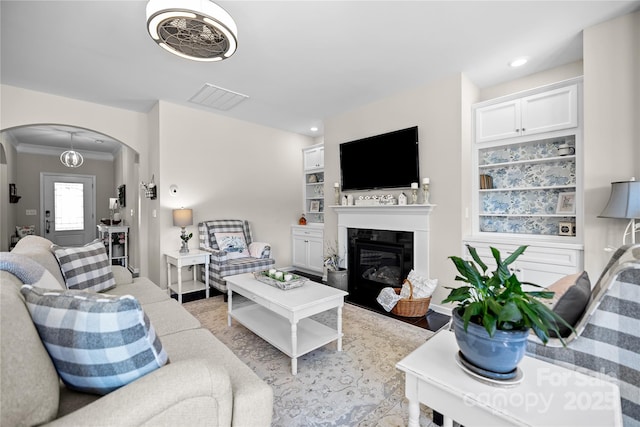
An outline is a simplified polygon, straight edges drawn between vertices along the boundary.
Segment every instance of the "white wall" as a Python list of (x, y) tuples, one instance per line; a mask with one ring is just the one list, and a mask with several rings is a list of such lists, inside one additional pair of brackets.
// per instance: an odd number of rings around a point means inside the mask
[(636, 12), (584, 30), (584, 67), (585, 127), (584, 131), (585, 151), (585, 266), (594, 282), (606, 264), (610, 255), (602, 249), (607, 246), (617, 247), (621, 245), (623, 229), (628, 221), (621, 219), (606, 219), (597, 217), (606, 205), (610, 192), (610, 182), (627, 180), (634, 176), (640, 180), (640, 12)]
[[(120, 141), (139, 153), (140, 165), (130, 170), (119, 170), (123, 180), (135, 180), (126, 184), (130, 191), (138, 185), (138, 180), (148, 182), (154, 175), (159, 195), (155, 201), (141, 197), (126, 209), (127, 218), (138, 227), (140, 236), (140, 273), (164, 287), (166, 283), (166, 272), (162, 251), (180, 248), (179, 230), (172, 226), (171, 209), (185, 205), (194, 208), (195, 221), (225, 217), (244, 218), (252, 223), (255, 239), (271, 242), (278, 265), (287, 266), (291, 261), (290, 225), (297, 221), (302, 204), (301, 180), (302, 174), (302, 148), (314, 144), (312, 138), (228, 118), (203, 111), (160, 102), (147, 114), (118, 109), (43, 93), (2, 85), (1, 92), (2, 129), (25, 125), (52, 123), (70, 125), (95, 130)], [(178, 197), (170, 197), (167, 190), (172, 183), (181, 188)], [(10, 144), (2, 142), (9, 154), (8, 162), (13, 163)], [(191, 247), (197, 247), (197, 238), (190, 242)], [(15, 176), (9, 164), (9, 178)]]
[[(139, 153), (142, 159), (147, 157), (148, 138), (146, 125), (147, 119), (145, 114), (105, 106), (101, 105), (5, 85), (0, 85), (0, 105), (2, 130), (19, 126), (39, 124), (60, 124), (95, 130), (121, 142)], [(140, 261), (141, 273), (145, 275), (148, 271), (144, 256)], [(127, 182), (128, 187), (136, 186), (138, 182)], [(0, 225), (4, 230), (8, 224), (3, 221)], [(139, 220), (137, 210), (132, 220)], [(6, 151), (9, 144), (2, 141)], [(16, 159), (9, 159), (10, 163), (15, 163)], [(141, 169), (145, 169), (146, 165), (142, 164)]]
[[(471, 103), (475, 101), (476, 92), (463, 75), (455, 75), (430, 84), (372, 103), (338, 116), (329, 118), (325, 123), (325, 181), (326, 207), (333, 204), (333, 182), (339, 182), (339, 143), (417, 125), (419, 132), (419, 160), (421, 176), (431, 178), (431, 193), (430, 202), (437, 205), (431, 216), (431, 232), (429, 265), (431, 277), (439, 279), (440, 285), (433, 297), (432, 304), (437, 305), (449, 292), (443, 287), (453, 285), (455, 270), (448, 256), (461, 254), (462, 229), (464, 209), (461, 195), (469, 189), (463, 189), (462, 150), (464, 140), (467, 144), (471, 137), (469, 120)], [(330, 208), (325, 215), (325, 242), (337, 241), (337, 216)], [(385, 159), (380, 159), (381, 166), (401, 169), (402, 165), (385, 165)], [(372, 194), (400, 192), (378, 191)], [(363, 193), (353, 192), (356, 196)]]
[[(193, 208), (194, 225), (186, 228), (195, 235), (189, 243), (190, 248), (198, 248), (197, 222), (214, 219), (245, 219), (249, 221), (255, 241), (269, 242), (278, 266), (289, 266), (291, 262), (291, 240), (290, 225), (296, 223), (301, 213), (302, 199), (302, 149), (314, 143), (312, 138), (165, 102), (159, 102), (159, 173), (155, 175), (159, 193), (158, 217), (151, 220), (158, 223), (161, 251), (156, 255), (162, 257), (163, 252), (180, 249), (180, 229), (172, 225), (172, 210), (180, 207)], [(166, 284), (166, 267), (163, 262), (161, 278), (151, 277), (159, 283)], [(179, 190), (177, 196), (171, 196), (168, 189), (175, 184)]]

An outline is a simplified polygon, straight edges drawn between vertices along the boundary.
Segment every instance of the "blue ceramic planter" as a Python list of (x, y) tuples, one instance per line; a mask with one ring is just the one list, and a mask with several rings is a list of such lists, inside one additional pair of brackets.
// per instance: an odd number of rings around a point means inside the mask
[(492, 338), (482, 326), (469, 322), (466, 333), (464, 329), (464, 323), (456, 307), (453, 311), (453, 322), (455, 335), (460, 351), (467, 360), (476, 366), (485, 370), (500, 373), (506, 373), (514, 371), (525, 354), (529, 330), (521, 331), (496, 331)]

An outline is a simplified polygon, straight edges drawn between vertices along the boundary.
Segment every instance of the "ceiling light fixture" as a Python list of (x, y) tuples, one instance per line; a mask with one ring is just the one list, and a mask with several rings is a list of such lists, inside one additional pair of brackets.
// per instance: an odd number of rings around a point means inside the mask
[(524, 57), (519, 58), (515, 59), (509, 63), (509, 66), (513, 68), (519, 67), (524, 65), (528, 62), (528, 58)]
[(237, 27), (232, 17), (223, 8), (208, 0), (149, 0), (146, 10), (148, 32), (155, 42), (168, 51), (184, 58), (199, 61), (218, 61), (230, 57), (237, 50)]
[(317, 132), (318, 131), (318, 127), (314, 126), (309, 129), (313, 132)]
[(70, 150), (65, 151), (61, 154), (60, 159), (61, 163), (65, 166), (71, 168), (76, 168), (82, 165), (84, 160), (82, 155), (78, 152), (73, 150), (73, 136), (75, 132), (69, 132), (70, 136)]

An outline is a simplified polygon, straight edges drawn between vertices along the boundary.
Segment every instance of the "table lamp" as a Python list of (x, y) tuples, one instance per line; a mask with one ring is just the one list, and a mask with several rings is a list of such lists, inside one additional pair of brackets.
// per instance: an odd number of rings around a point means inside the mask
[(192, 236), (191, 232), (188, 236), (186, 233), (185, 227), (193, 224), (193, 220), (192, 209), (181, 208), (173, 210), (173, 225), (176, 226), (181, 227), (181, 235), (182, 245), (179, 253), (189, 253), (188, 241)]
[(609, 200), (606, 206), (602, 212), (598, 217), (628, 219), (630, 220), (624, 232), (622, 245), (626, 244), (627, 235), (631, 233), (631, 240), (632, 244), (636, 243), (635, 235), (640, 224), (636, 225), (636, 218), (640, 218), (640, 181), (635, 181), (635, 177), (628, 181), (612, 182), (611, 192)]

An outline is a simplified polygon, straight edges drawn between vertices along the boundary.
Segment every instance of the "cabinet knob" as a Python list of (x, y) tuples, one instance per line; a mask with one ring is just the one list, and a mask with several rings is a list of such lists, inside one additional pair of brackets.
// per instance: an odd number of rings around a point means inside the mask
[(527, 130), (524, 128), (522, 128), (522, 132), (525, 132)]

